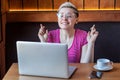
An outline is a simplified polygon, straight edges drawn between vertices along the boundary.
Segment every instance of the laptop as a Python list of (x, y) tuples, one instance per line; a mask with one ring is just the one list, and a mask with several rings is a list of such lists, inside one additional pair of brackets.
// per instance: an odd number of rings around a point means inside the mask
[(76, 66), (69, 66), (68, 63), (67, 51), (68, 47), (67, 44), (53, 43), (43, 43), (39, 42), (23, 41), (17, 41), (16, 44), (17, 50), (18, 66), (19, 73), (20, 75), (24, 75), (41, 76), (48, 77), (65, 78), (70, 78), (72, 74), (73, 74), (76, 69)]

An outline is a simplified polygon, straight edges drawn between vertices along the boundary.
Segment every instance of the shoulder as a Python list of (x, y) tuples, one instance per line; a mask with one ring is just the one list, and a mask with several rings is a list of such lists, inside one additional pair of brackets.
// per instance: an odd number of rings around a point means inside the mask
[(49, 34), (55, 34), (59, 33), (59, 29), (57, 29), (49, 31)]
[(86, 35), (87, 33), (87, 31), (79, 29), (76, 29), (76, 34), (79, 35), (79, 34), (82, 35)]
[(76, 29), (75, 37), (77, 41), (77, 44), (79, 44), (83, 46), (83, 45), (87, 43), (87, 31), (79, 29)]

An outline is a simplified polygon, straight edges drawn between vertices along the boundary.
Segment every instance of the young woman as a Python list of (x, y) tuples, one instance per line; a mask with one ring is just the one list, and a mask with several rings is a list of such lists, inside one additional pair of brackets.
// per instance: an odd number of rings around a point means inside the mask
[(59, 7), (57, 15), (58, 17), (58, 24), (60, 28), (60, 29), (53, 30), (48, 32), (49, 31), (45, 30), (45, 25), (44, 27), (41, 23), (40, 27), (41, 26), (38, 33), (38, 36), (41, 42), (45, 42), (60, 43), (67, 43), (68, 45), (68, 59), (69, 63), (86, 63), (93, 62), (94, 60), (94, 46), (96, 39), (98, 35), (98, 31), (96, 31), (95, 26), (94, 24), (92, 28), (90, 29), (92, 30), (87, 33), (87, 32), (83, 30), (77, 29), (74, 28), (75, 24), (77, 24), (79, 15), (79, 13), (77, 9), (73, 4), (69, 2), (66, 2), (64, 3)]

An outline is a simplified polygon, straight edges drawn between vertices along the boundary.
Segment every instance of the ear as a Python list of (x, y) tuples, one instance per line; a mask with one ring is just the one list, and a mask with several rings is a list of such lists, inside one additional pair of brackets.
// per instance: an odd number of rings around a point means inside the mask
[(78, 17), (76, 20), (76, 25), (78, 22)]

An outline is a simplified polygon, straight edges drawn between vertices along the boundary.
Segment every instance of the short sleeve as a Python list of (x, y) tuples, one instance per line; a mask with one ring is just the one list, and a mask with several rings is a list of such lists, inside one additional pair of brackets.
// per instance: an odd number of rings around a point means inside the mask
[(54, 30), (50, 31), (49, 31), (48, 35), (47, 42), (58, 43), (60, 42), (59, 35), (59, 29)]
[(87, 40), (87, 32), (85, 30), (83, 33), (83, 37), (82, 46), (88, 43)]
[(53, 41), (52, 32), (53, 31), (49, 31), (48, 34), (47, 42), (53, 42), (52, 39)]
[(87, 32), (83, 30), (77, 29), (76, 36), (78, 44), (80, 44), (80, 46), (82, 46), (88, 43), (87, 40)]

